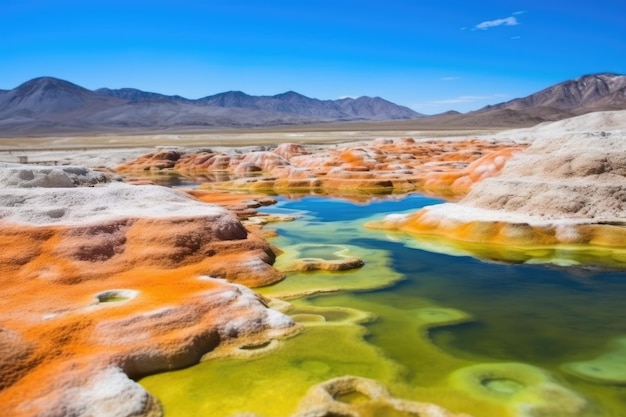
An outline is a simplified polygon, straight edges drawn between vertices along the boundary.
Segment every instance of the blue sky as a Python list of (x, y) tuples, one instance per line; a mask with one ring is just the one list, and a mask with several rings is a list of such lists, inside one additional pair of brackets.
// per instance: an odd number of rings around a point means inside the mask
[(46, 75), (65, 79), (91, 89), (133, 87), (145, 90), (196, 98), (234, 89), (257, 95), (271, 95), (291, 90), (323, 100), (362, 95), (379, 96), (430, 115), (452, 109), (466, 111), (527, 95), (561, 81), (596, 72), (626, 73), (626, 2), (622, 0), (519, 1), (417, 0), (407, 1), (285, 0), (177, 1), (60, 0), (3, 0), (0, 10), (0, 89), (10, 89), (32, 78)]

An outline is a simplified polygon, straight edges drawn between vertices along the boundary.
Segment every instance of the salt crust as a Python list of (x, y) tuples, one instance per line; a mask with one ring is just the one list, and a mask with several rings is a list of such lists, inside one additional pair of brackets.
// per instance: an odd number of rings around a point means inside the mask
[[(424, 207), (425, 217), (421, 218), (423, 222), (433, 221), (438, 223), (445, 220), (450, 222), (465, 223), (480, 221), (489, 222), (500, 222), (516, 224), (527, 224), (531, 226), (566, 226), (571, 225), (594, 224), (598, 224), (598, 219), (576, 219), (566, 218), (554, 219), (544, 218), (536, 215), (487, 209), (455, 203), (443, 203)], [(387, 218), (385, 218), (385, 223), (387, 222)]]
[(181, 192), (163, 187), (130, 185), (123, 183), (109, 183), (94, 187), (56, 188), (8, 188), (0, 189), (0, 224), (19, 224), (43, 226), (58, 225), (94, 224), (128, 218), (217, 217), (225, 216), (229, 213), (220, 207), (196, 201)]
[(481, 221), (499, 221), (511, 223), (527, 223), (531, 225), (554, 225), (616, 223), (626, 222), (626, 111), (599, 112), (551, 123), (545, 123), (533, 128), (504, 132), (499, 135), (510, 139), (533, 138), (533, 143), (527, 150), (512, 157), (498, 176), (481, 181), (457, 204), (446, 204), (425, 208), (432, 220), (438, 217), (460, 222)]
[(530, 128), (515, 129), (502, 132), (492, 137), (495, 139), (508, 139), (520, 142), (533, 142), (538, 139), (565, 138), (569, 136), (604, 137), (612, 135), (626, 135), (626, 110), (615, 111), (595, 112), (554, 122), (545, 122)]
[(22, 224), (43, 226), (58, 225), (92, 224), (127, 218), (215, 217), (226, 216), (227, 211), (218, 206), (198, 202), (182, 192), (166, 188), (147, 185), (135, 186), (122, 183), (108, 183), (105, 175), (85, 167), (77, 166), (65, 166), (61, 167), (0, 163), (0, 224)]
[(0, 162), (0, 186), (4, 188), (32, 188), (36, 187), (51, 188), (66, 188), (103, 183), (107, 180), (105, 175), (81, 166), (62, 166), (64, 167), (27, 165)]
[(138, 384), (130, 379), (118, 368), (110, 367), (94, 375), (87, 385), (79, 387), (73, 387), (67, 390), (63, 394), (67, 410), (67, 415), (102, 416), (118, 417), (135, 416), (157, 417), (163, 414), (157, 401)]

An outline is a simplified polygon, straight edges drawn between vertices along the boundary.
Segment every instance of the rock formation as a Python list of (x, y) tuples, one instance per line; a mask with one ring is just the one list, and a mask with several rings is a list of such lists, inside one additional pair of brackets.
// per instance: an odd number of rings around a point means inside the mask
[(142, 177), (172, 173), (194, 178), (209, 187), (215, 188), (284, 193), (304, 192), (352, 194), (382, 194), (417, 191), (452, 196), (463, 195), (477, 182), (498, 172), (509, 157), (526, 147), (509, 141), (492, 142), (475, 139), (455, 141), (417, 141), (411, 138), (379, 139), (367, 144), (332, 148), (317, 148), (294, 144), (283, 144), (270, 151), (264, 150), (234, 153), (164, 149), (142, 156), (117, 168), (118, 172)]
[(352, 376), (345, 376), (326, 381), (311, 388), (300, 404), (298, 411), (291, 417), (334, 416), (354, 416), (373, 417), (379, 415), (435, 417), (472, 417), (462, 413), (456, 414), (434, 404), (411, 401), (395, 398), (386, 390), (382, 384), (370, 379)]
[(0, 168), (0, 220), (2, 252), (0, 256), (0, 285), (4, 291), (0, 306), (0, 399), (5, 414), (13, 416), (52, 416), (85, 415), (111, 416), (162, 415), (159, 404), (132, 380), (148, 374), (192, 365), (217, 346), (237, 346), (263, 342), (295, 331), (294, 323), (281, 313), (267, 308), (265, 300), (237, 282), (250, 286), (264, 285), (281, 279), (281, 274), (271, 266), (275, 255), (263, 239), (245, 229), (236, 216), (218, 206), (202, 203), (181, 192), (154, 186), (135, 186), (122, 183), (106, 183), (102, 175), (80, 167), (45, 167), (5, 165)]
[(282, 262), (285, 266), (281, 268), (284, 272), (297, 271), (315, 271), (319, 270), (326, 271), (343, 271), (361, 268), (364, 264), (363, 260), (352, 255), (348, 247), (341, 245), (319, 244), (302, 244), (289, 248), (288, 252), (283, 254)]
[[(556, 259), (556, 263), (589, 263), (576, 258), (585, 257), (585, 245), (609, 249), (603, 256), (589, 262), (621, 268), (626, 266), (626, 139), (620, 131), (613, 134), (605, 131), (594, 134), (573, 134), (558, 136), (548, 135), (539, 138), (524, 152), (518, 154), (508, 162), (499, 175), (480, 182), (458, 203), (449, 203), (427, 207), (414, 214), (406, 216), (391, 215), (379, 223), (371, 223), (372, 228), (397, 229), (421, 236), (442, 236), (455, 241), (513, 247), (524, 247), (536, 250), (555, 245), (575, 245), (568, 248), (575, 252), (569, 259)], [(577, 123), (579, 128), (596, 115), (589, 115), (570, 120), (569, 124)], [(606, 117), (624, 117), (626, 112), (617, 112), (618, 116), (612, 113)], [(509, 260), (524, 261), (529, 257)], [(550, 132), (549, 126), (544, 126), (544, 131)], [(490, 252), (497, 252), (492, 245)]]

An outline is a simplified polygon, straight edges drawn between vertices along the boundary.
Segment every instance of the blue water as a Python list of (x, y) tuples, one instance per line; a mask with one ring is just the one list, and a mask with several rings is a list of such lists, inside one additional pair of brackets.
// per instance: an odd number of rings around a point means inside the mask
[(389, 212), (400, 212), (443, 202), (443, 200), (428, 197), (418, 194), (411, 194), (411, 195), (399, 197), (382, 197), (378, 199), (371, 200), (366, 203), (358, 203), (345, 199), (334, 198), (315, 196), (305, 196), (296, 200), (289, 200), (281, 197), (277, 198), (279, 205), (278, 211), (275, 207), (265, 207), (259, 211), (271, 213), (287, 209), (287, 210), (306, 211), (319, 222), (334, 222), (347, 221), (370, 217), (377, 214)]
[[(353, 271), (290, 272), (284, 281), (258, 290), (271, 297), (281, 293), (281, 288), (295, 289), (321, 285), (344, 289), (336, 292), (289, 299), (296, 312), (325, 307), (327, 321), (345, 314), (346, 307), (375, 317), (358, 325), (309, 327), (301, 334), (286, 341), (281, 349), (252, 359), (213, 359), (190, 369), (150, 377), (142, 382), (163, 402), (167, 416), (196, 415), (231, 416), (237, 412), (253, 412), (260, 416), (282, 417), (289, 415), (308, 387), (336, 376), (355, 375), (383, 381), (395, 394), (410, 400), (432, 402), (480, 417), (626, 417), (626, 271), (612, 272), (579, 268), (487, 262), (467, 256), (454, 256), (412, 248), (396, 235), (364, 228), (365, 222), (392, 213), (412, 211), (441, 201), (415, 194), (402, 197), (386, 197), (362, 204), (331, 197), (307, 196), (295, 200), (279, 197), (277, 206), (263, 207), (260, 212), (297, 214), (296, 221), (267, 225), (279, 234), (272, 242), (282, 250), (305, 245), (336, 245), (365, 255), (363, 268)], [(511, 369), (529, 365), (533, 372), (546, 373), (552, 383), (575, 394), (555, 395), (554, 387), (526, 388), (524, 376)], [(470, 319), (459, 324), (423, 327), (423, 311), (467, 313)], [(567, 367), (573, 363), (591, 363), (594, 369), (598, 357), (609, 359), (602, 381), (582, 377)], [(454, 386), (454, 373), (476, 366), (488, 366), (486, 379), (471, 378), (470, 388)], [(584, 398), (585, 409), (571, 409), (577, 398)], [(520, 397), (505, 391), (525, 388)], [(606, 379), (606, 375), (622, 378), (623, 382)], [(372, 412), (367, 417), (391, 415)], [(540, 408), (531, 408), (534, 400)], [(416, 414), (399, 413), (403, 417)]]
[[(347, 243), (357, 246), (388, 250), (393, 260), (393, 269), (405, 276), (405, 280), (390, 288), (364, 293), (359, 293), (358, 297), (369, 302), (410, 306), (413, 297), (427, 298), (440, 305), (459, 309), (472, 315), (476, 320), (466, 324), (434, 330), (431, 336), (436, 343), (462, 357), (527, 362), (557, 370), (560, 363), (594, 356), (603, 352), (611, 339), (626, 335), (626, 272), (611, 272), (571, 267), (507, 264), (486, 262), (470, 257), (449, 256), (407, 247), (401, 243), (384, 239), (381, 232), (381, 239), (363, 238), (357, 234)], [(310, 196), (294, 201), (280, 200), (280, 209), (305, 210), (319, 222), (328, 222), (363, 219), (379, 214), (405, 211), (440, 202), (417, 194), (398, 199), (384, 199), (361, 205), (344, 200)], [(325, 295), (317, 302), (322, 305), (333, 305), (333, 296)], [(293, 238), (293, 231), (277, 228), (279, 234), (288, 234)]]

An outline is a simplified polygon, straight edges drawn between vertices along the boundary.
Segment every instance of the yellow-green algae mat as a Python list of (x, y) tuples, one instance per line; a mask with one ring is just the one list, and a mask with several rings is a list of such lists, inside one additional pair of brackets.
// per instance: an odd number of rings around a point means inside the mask
[[(450, 357), (429, 342), (427, 328), (457, 323), (471, 318), (457, 310), (425, 305), (411, 310), (397, 309), (389, 305), (386, 316), (396, 318), (390, 325), (398, 330), (387, 335), (395, 339), (399, 350), (412, 349), (415, 355), (414, 363), (402, 366), (365, 340), (367, 331), (363, 324), (377, 319), (359, 310), (339, 307), (316, 307), (304, 301), (296, 301), (286, 312), (306, 328), (301, 334), (288, 340), (279, 342), (279, 346), (268, 353), (249, 357), (214, 358), (188, 369), (145, 378), (141, 383), (162, 401), (167, 416), (209, 415), (213, 416), (254, 415), (267, 417), (292, 416), (312, 386), (345, 375), (368, 378), (379, 382), (397, 398), (437, 404), (452, 411), (477, 416), (587, 416), (587, 403), (582, 397), (560, 385), (545, 372), (529, 365), (505, 363), (475, 365)], [(368, 402), (349, 392), (338, 401)], [(417, 415), (383, 408), (387, 413), (371, 415)], [(364, 408), (358, 415), (368, 415), (366, 410), (375, 411), (376, 402), (372, 400), (371, 406)]]
[[(286, 340), (272, 342), (271, 348), (261, 347), (255, 353), (242, 346), (239, 355), (212, 358), (210, 353), (206, 361), (187, 369), (147, 377), (140, 383), (161, 401), (167, 417), (200, 415), (213, 416), (267, 417), (306, 416), (361, 416), (365, 417), (426, 416), (410, 408), (389, 407), (399, 401), (416, 401), (438, 405), (457, 415), (471, 415), (477, 417), (576, 417), (601, 416), (582, 396), (564, 386), (546, 371), (529, 365), (516, 363), (477, 363), (452, 357), (433, 344), (429, 338), (429, 329), (461, 323), (472, 319), (465, 312), (435, 305), (424, 299), (412, 299), (412, 306), (373, 305), (355, 292), (390, 286), (402, 279), (391, 267), (388, 254), (383, 250), (363, 249), (346, 243), (362, 226), (361, 222), (332, 222), (307, 225), (307, 243), (322, 245), (328, 236), (334, 237), (329, 257), (333, 259), (338, 254), (364, 259), (364, 267), (340, 272), (291, 272), (282, 283), (259, 290), (264, 296), (291, 299), (290, 304), (275, 304), (305, 328), (299, 335)], [(358, 381), (375, 381), (387, 390), (391, 399), (383, 403), (362, 390), (341, 391), (332, 399), (347, 405), (344, 412), (305, 409), (312, 390), (338, 378), (354, 378)], [(324, 250), (303, 250), (301, 242), (280, 235), (273, 243), (285, 251), (285, 262), (289, 263), (301, 253), (325, 257)], [(369, 341), (368, 326), (381, 326), (385, 331), (377, 331), (378, 344), (392, 347), (384, 351)], [(308, 294), (348, 291), (328, 297), (304, 298)]]
[(582, 361), (567, 363), (562, 366), (563, 370), (576, 376), (595, 383), (617, 385), (626, 385), (626, 337), (622, 337), (612, 342), (608, 351), (592, 359)]

